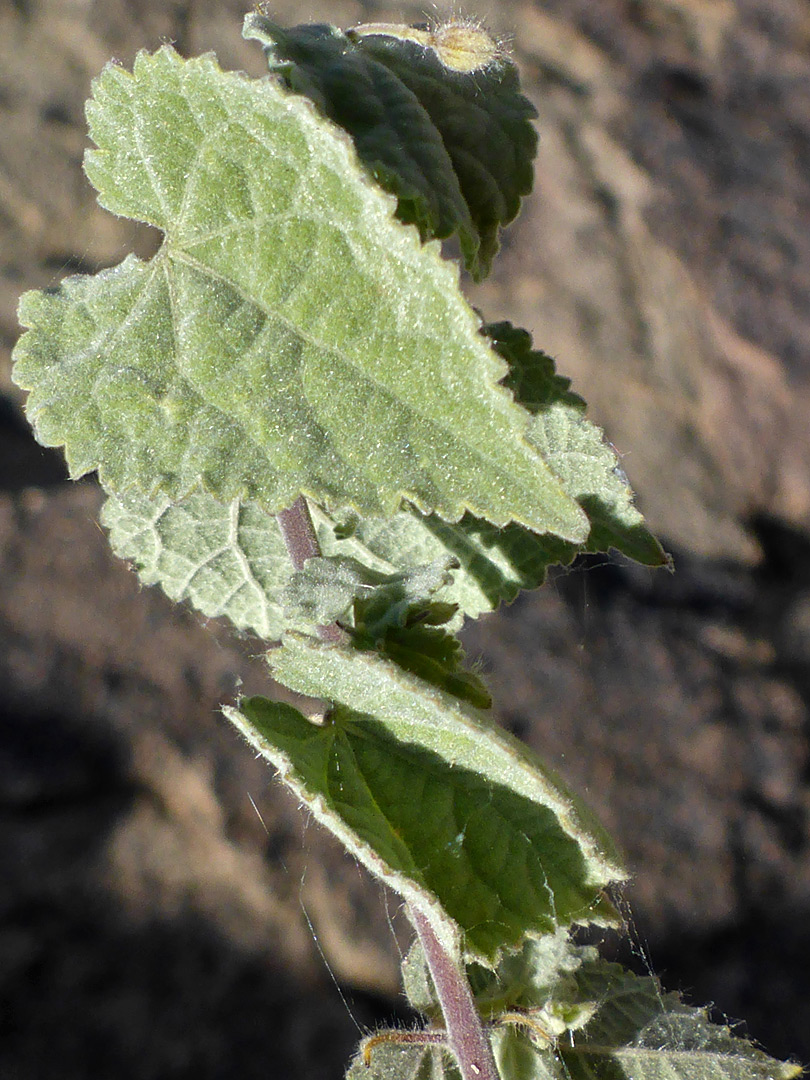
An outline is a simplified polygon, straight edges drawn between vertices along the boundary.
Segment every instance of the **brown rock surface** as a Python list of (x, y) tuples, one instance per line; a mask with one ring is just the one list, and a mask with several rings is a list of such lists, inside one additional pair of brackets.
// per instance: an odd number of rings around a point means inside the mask
[[(483, 657), (504, 721), (532, 743), (586, 795), (624, 847), (635, 876), (627, 895), (637, 933), (668, 981), (738, 1017), (773, 1051), (810, 1059), (806, 971), (810, 957), (810, 773), (807, 742), (810, 683), (810, 365), (810, 17), (802, 0), (503, 0), (491, 14), (496, 31), (510, 32), (541, 119), (536, 193), (506, 242), (493, 279), (471, 294), (490, 319), (508, 317), (528, 327), (583, 392), (618, 449), (650, 520), (677, 554), (675, 577), (592, 560), (469, 631), (470, 648)], [(65, 486), (59, 460), (36, 449), (21, 423), (6, 360), (18, 332), (14, 312), (19, 291), (152, 250), (155, 237), (99, 210), (80, 170), (88, 83), (111, 55), (128, 64), (137, 49), (172, 39), (185, 54), (214, 48), (222, 64), (262, 73), (261, 55), (239, 39), (243, 5), (205, 0), (175, 3), (30, 0), (0, 7), (0, 385), (7, 395), (0, 430), (0, 810), (0, 1074), (18, 1077), (338, 1077), (356, 1034), (318, 956), (300, 901), (361, 1023), (372, 1021), (372, 995), (395, 992), (396, 952), (383, 901), (357, 870), (297, 809), (217, 715), (217, 703), (266, 686), (258, 646), (171, 604), (114, 561), (95, 521), (100, 498), (92, 485)], [(328, 19), (342, 25), (398, 14), (375, 3), (296, 4), (275, 0), (280, 20)], [(402, 5), (399, 20), (420, 19), (420, 5)]]

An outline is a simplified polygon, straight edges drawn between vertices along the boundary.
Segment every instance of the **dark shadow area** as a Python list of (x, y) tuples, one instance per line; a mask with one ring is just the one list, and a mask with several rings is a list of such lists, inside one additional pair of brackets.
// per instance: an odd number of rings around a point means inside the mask
[(277, 965), (271, 956), (246, 953), (224, 937), (217, 927), (193, 912), (180, 910), (173, 918), (140, 919), (127, 913), (96, 881), (97, 861), (111, 832), (129, 809), (139, 790), (123, 751), (110, 730), (58, 716), (3, 715), (0, 759), (0, 1074), (19, 1080), (78, 1080), (114, 1076), (123, 1080), (163, 1080), (167, 1078), (339, 1080), (359, 1038), (352, 1018), (366, 1031), (390, 1013), (390, 1006), (367, 994), (345, 991), (346, 1003), (326, 977), (314, 985)]
[(68, 477), (63, 451), (43, 449), (34, 439), (30, 428), (7, 399), (0, 396), (0, 491), (16, 491), (29, 486), (46, 488), (66, 481)]
[(697, 1005), (722, 1001), (723, 1010), (714, 1009), (713, 1019), (739, 1025), (738, 1030), (778, 1057), (804, 1061), (810, 1060), (810, 1001), (800, 985), (810, 964), (810, 912), (776, 907), (770, 910), (752, 911), (745, 921), (713, 934), (651, 943), (651, 959), (666, 988), (682, 990), (688, 1002)]

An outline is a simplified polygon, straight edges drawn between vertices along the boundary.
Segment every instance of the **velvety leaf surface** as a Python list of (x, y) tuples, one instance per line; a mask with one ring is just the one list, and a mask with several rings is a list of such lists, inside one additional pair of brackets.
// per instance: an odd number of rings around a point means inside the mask
[[(586, 963), (595, 963), (599, 960), (596, 948), (574, 945), (567, 928), (560, 928), (556, 932), (525, 940), (519, 949), (503, 952), (494, 970), (472, 962), (467, 967), (468, 979), (481, 1015), (492, 1022), (508, 1012), (519, 1011), (534, 1019), (552, 1040), (559, 1038), (564, 1032), (578, 1030), (591, 1020), (596, 1010), (597, 1001), (584, 992), (577, 981), (577, 974)], [(403, 964), (403, 978), (406, 997), (415, 1010), (437, 1021), (441, 1014), (432, 981), (429, 975), (418, 938), (413, 944)]]
[(354, 648), (378, 653), (429, 683), (479, 708), (489, 708), (492, 703), (490, 694), (476, 673), (464, 667), (464, 651), (453, 631), (458, 609), (455, 604), (429, 599), (452, 580), (450, 560), (417, 568), (413, 571), (386, 575), (375, 573), (353, 558), (311, 558), (292, 578), (284, 593), (289, 612), (294, 615), (300, 612), (311, 627), (339, 621)]
[(235, 500), (224, 504), (200, 489), (174, 504), (166, 495), (147, 496), (135, 488), (119, 496), (110, 496), (102, 514), (115, 553), (133, 563), (145, 585), (159, 584), (173, 600), (186, 600), (210, 617), (227, 616), (237, 627), (276, 641), (284, 631), (331, 621), (344, 615), (361, 586), (375, 587), (396, 573), (413, 574), (423, 567), (454, 564), (444, 573), (435, 597), (471, 617), (494, 608), (503, 599), (512, 599), (520, 587), (536, 587), (551, 562), (569, 561), (578, 548), (550, 537), (539, 537), (524, 529), (509, 526), (503, 535), (483, 521), (466, 516), (456, 527), (405, 509), (387, 520), (366, 518), (346, 530), (316, 506), (311, 507), (323, 556), (339, 560), (335, 570), (326, 571), (323, 561), (298, 580), (293, 594), (288, 591), (294, 575), (275, 517), (251, 501)]
[(609, 840), (583, 807), (525, 746), (486, 720), (484, 714), (373, 653), (322, 645), (307, 638), (289, 639), (269, 657), (274, 676), (293, 690), (337, 703), (324, 726), (316, 726), (288, 706), (253, 698), (226, 712), (324, 824), (378, 876), (432, 917), (441, 908), (461, 933), (466, 954), (492, 964), (502, 948), (516, 945), (528, 934), (540, 934), (574, 922), (604, 921), (613, 917), (612, 908), (599, 898), (604, 885), (624, 876)]
[(382, 186), (398, 197), (397, 213), (401, 221), (417, 224), (424, 239), (432, 237), (445, 238), (457, 231), (464, 250), (474, 259), (480, 243), (449, 156), (439, 133), (417, 98), (386, 65), (365, 54), (361, 41), (357, 43), (333, 26), (314, 24), (285, 28), (256, 12), (245, 18), (244, 36), (261, 42), (271, 71), (280, 73), (290, 88), (309, 97), (321, 111), (351, 135), (361, 160)]
[[(559, 464), (568, 492), (578, 497), (592, 520), (591, 537), (580, 546), (512, 524), (500, 530), (468, 513), (455, 525), (406, 507), (388, 520), (327, 512), (311, 506), (325, 560), (311, 562), (302, 575), (292, 577), (275, 519), (253, 503), (240, 504), (240, 521), (248, 514), (251, 526), (240, 525), (240, 534), (252, 540), (231, 547), (230, 573), (218, 579), (224, 568), (223, 539), (234, 511), (198, 490), (174, 509), (161, 494), (151, 499), (131, 491), (121, 498), (127, 509), (122, 520), (113, 500), (105, 513), (116, 552), (140, 566), (146, 583), (161, 583), (173, 599), (185, 598), (209, 615), (227, 614), (237, 626), (275, 640), (285, 631), (345, 618), (355, 598), (400, 574), (426, 597), (457, 606), (461, 615), (473, 617), (513, 598), (520, 589), (541, 586), (550, 565), (569, 563), (579, 551), (612, 547), (648, 565), (666, 565), (667, 556), (647, 529), (610, 447), (583, 415), (581, 399), (570, 391), (568, 380), (556, 374), (553, 360), (532, 347), (528, 335), (504, 322), (485, 329), (510, 366), (507, 382), (519, 402), (536, 417), (550, 458)], [(443, 567), (438, 578), (429, 585), (430, 567)]]
[(132, 486), (178, 498), (202, 486), (222, 501), (248, 496), (275, 513), (304, 492), (322, 502), (354, 506), (364, 513), (391, 515), (405, 498), (452, 521), (469, 510), (499, 525), (510, 520), (581, 543), (588, 531), (588, 520), (525, 438), (529, 418), (497, 384), (503, 364), (478, 333), (478, 320), (459, 292), (456, 270), (442, 261), (437, 245), (421, 245), (417, 232), (392, 218), (393, 200), (369, 181), (347, 137), (307, 102), (273, 83), (221, 71), (209, 56), (184, 62), (168, 46), (153, 55), (139, 54), (132, 74), (111, 64), (96, 81), (88, 115), (97, 150), (87, 152), (86, 169), (108, 209), (150, 222), (167, 233), (161, 250), (149, 265), (130, 258), (112, 271), (67, 280), (53, 293), (27, 293), (20, 305), (20, 321), (29, 328), (16, 347), (15, 380), (30, 393), (28, 411), (42, 443), (64, 444), (73, 476), (98, 468), (103, 485), (119, 493)]
[[(312, 624), (323, 624), (339, 620), (357, 626), (351, 608), (360, 599), (366, 609), (370, 602), (389, 623), (400, 624), (412, 603), (425, 600), (450, 583), (452, 560), (448, 559), (400, 573), (382, 573), (353, 558), (338, 554), (325, 557), (309, 559), (301, 570), (294, 574), (286, 591), (286, 602), (305, 613)], [(332, 533), (328, 547), (341, 546)], [(441, 621), (445, 622), (454, 613), (450, 611)]]
[(186, 600), (208, 617), (226, 616), (237, 628), (251, 631), (268, 640), (278, 640), (287, 629), (312, 627), (310, 622), (286, 614), (281, 599), (294, 571), (275, 518), (253, 503), (220, 503), (204, 492), (192, 493), (176, 504), (164, 496), (148, 497), (134, 489), (119, 496), (110, 496), (102, 509), (101, 521), (110, 531), (110, 544), (117, 555), (135, 564), (141, 581), (148, 585), (159, 584), (173, 601)]
[(342, 516), (339, 528), (390, 564), (403, 569), (451, 555), (459, 562), (451, 584), (439, 595), (457, 604), (465, 615), (473, 618), (505, 601), (511, 601), (520, 590), (542, 586), (549, 566), (569, 564), (580, 551), (617, 551), (647, 566), (667, 566), (670, 560), (634, 505), (632, 492), (612, 450), (598, 427), (584, 417), (584, 401), (570, 390), (570, 381), (556, 373), (553, 359), (533, 347), (528, 333), (505, 322), (485, 326), (483, 330), (510, 367), (504, 382), (520, 404), (535, 417), (530, 437), (558, 475), (567, 493), (579, 501), (591, 521), (591, 534), (583, 544), (568, 543), (550, 535), (540, 536), (514, 523), (500, 530), (468, 513), (458, 523), (448, 523), (434, 516), (403, 512), (388, 520)]
[(543, 1048), (516, 1025), (501, 1028), (494, 1036), (494, 1047), (501, 1075), (518, 1080), (685, 1080), (791, 1080), (802, 1072), (798, 1065), (773, 1059), (726, 1026), (710, 1023), (705, 1011), (685, 1005), (676, 994), (662, 992), (656, 979), (639, 977), (614, 964), (596, 959), (586, 963), (574, 974), (582, 1002), (590, 1001), (594, 1017), (573, 1035), (559, 1040), (555, 1048)]
[(367, 54), (386, 64), (418, 98), (441, 135), (450, 156), (463, 193), (481, 240), (476, 261), (468, 257), (467, 265), (476, 280), (486, 277), (498, 248), (498, 231), (518, 215), (521, 198), (531, 191), (533, 180), (533, 163), (539, 139), (531, 121), (537, 114), (533, 105), (520, 92), (517, 67), (501, 52), (485, 67), (468, 74), (450, 70), (441, 61), (439, 51), (384, 34), (365, 37), (362, 42)]
[(439, 598), (458, 604), (461, 613), (472, 618), (497, 607), (500, 602), (513, 600), (522, 588), (535, 588), (542, 584), (549, 566), (570, 563), (581, 548), (551, 535), (539, 535), (513, 524), (501, 530), (468, 513), (458, 523), (447, 523), (433, 515), (426, 516), (407, 508), (389, 519), (336, 514), (339, 533), (348, 535), (368, 552), (392, 567), (407, 569), (450, 556), (459, 564), (452, 572), (452, 582), (438, 594)]
[(436, 1048), (403, 1045), (394, 1043), (384, 1043), (374, 1048), (368, 1066), (361, 1055), (354, 1059), (346, 1074), (346, 1080), (460, 1080), (460, 1074), (449, 1052)]

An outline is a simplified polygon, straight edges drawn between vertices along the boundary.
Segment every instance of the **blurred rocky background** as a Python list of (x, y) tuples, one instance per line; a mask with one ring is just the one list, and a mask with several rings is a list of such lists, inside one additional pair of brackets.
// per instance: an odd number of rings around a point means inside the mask
[[(695, 1003), (709, 1002), (776, 1054), (810, 1061), (810, 423), (810, 9), (805, 0), (490, 0), (477, 14), (511, 42), (540, 119), (536, 190), (504, 247), (492, 280), (469, 293), (490, 319), (508, 317), (529, 328), (583, 393), (614, 444), (648, 517), (676, 558), (677, 574), (647, 572), (610, 559), (587, 560), (470, 630), (466, 638), (493, 685), (502, 721), (538, 749), (594, 806), (624, 847), (635, 878), (626, 891), (627, 939), (610, 946), (654, 967)], [(33, 444), (8, 375), (18, 293), (153, 251), (156, 236), (100, 211), (80, 168), (89, 82), (111, 56), (129, 65), (136, 51), (171, 40), (187, 55), (215, 49), (222, 65), (262, 74), (262, 53), (239, 38), (244, 4), (221, 0), (0, 0), (0, 1076), (15, 1080), (279, 1078), (338, 1080), (359, 1032), (402, 1006), (398, 1002), (397, 908), (301, 812), (217, 714), (239, 689), (267, 691), (259, 645), (171, 604), (112, 558), (96, 518), (100, 498), (93, 482), (68, 483), (60, 457)], [(420, 21), (421, 4), (272, 2), (270, 13), (286, 22)]]

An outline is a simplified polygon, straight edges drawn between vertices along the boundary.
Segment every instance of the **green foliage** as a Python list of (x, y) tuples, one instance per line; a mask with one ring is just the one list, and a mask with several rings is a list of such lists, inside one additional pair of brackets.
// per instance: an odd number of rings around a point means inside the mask
[[(466, 1017), (478, 1031), (477, 1007), (490, 1032), (502, 1080), (727, 1080), (787, 1080), (795, 1074), (658, 988), (569, 943), (570, 925), (616, 921), (604, 889), (625, 875), (610, 838), (566, 786), (486, 713), (491, 698), (478, 673), (467, 669), (456, 633), (462, 622), (543, 583), (549, 566), (570, 563), (579, 552), (616, 550), (648, 566), (666, 566), (668, 557), (645, 526), (615, 455), (549, 357), (509, 322), (484, 325), (461, 293), (459, 267), (442, 256), (439, 240), (456, 237), (466, 269), (481, 279), (530, 185), (536, 137), (513, 64), (481, 28), (299, 27), (287, 30), (254, 13), (243, 29), (266, 53), (272, 75), (260, 80), (220, 70), (212, 56), (183, 61), (170, 47), (138, 56), (132, 73), (110, 64), (94, 83), (85, 169), (105, 208), (160, 228), (164, 242), (150, 263), (127, 257), (119, 266), (22, 297), (13, 378), (29, 392), (28, 413), (42, 444), (64, 446), (73, 477), (96, 470), (109, 498), (102, 514), (115, 550), (167, 594), (283, 646), (267, 652), (272, 673), (286, 687), (324, 702), (319, 719), (256, 696), (224, 711), (315, 816), (370, 870), (399, 893), (450, 963), (441, 979), (468, 981), (476, 998)], [(431, 1045), (384, 1036), (350, 1077), (473, 1078), (478, 1067), (448, 1053), (435, 1026)], [(404, 965), (409, 1000), (436, 1026), (441, 1020), (438, 996), (418, 946)], [(315, 529), (293, 561), (277, 514), (290, 508)]]
[(585, 418), (585, 402), (569, 389), (570, 381), (556, 374), (554, 362), (549, 356), (532, 348), (531, 335), (505, 321), (485, 327), (485, 332), (510, 369), (503, 383), (514, 393), (515, 399), (534, 417), (528, 437), (544, 456), (560, 479), (567, 493), (577, 500), (587, 514), (591, 526), (585, 549), (594, 552), (615, 549), (645, 565), (662, 566), (668, 561), (657, 539), (650, 534), (633, 502), (633, 494), (618, 463), (616, 455), (598, 428)]
[[(469, 514), (454, 524), (405, 506), (389, 518), (360, 518), (354, 513), (313, 507), (321, 549), (328, 558), (344, 560), (343, 591), (332, 593), (332, 606), (323, 606), (326, 581), (320, 583), (318, 596), (297, 595), (294, 604), (286, 591), (293, 573), (275, 518), (253, 502), (236, 500), (226, 505), (200, 489), (178, 502), (160, 494), (149, 499), (137, 490), (111, 496), (103, 515), (116, 553), (135, 562), (147, 584), (159, 583), (173, 600), (187, 599), (208, 616), (225, 615), (237, 626), (275, 641), (286, 629), (300, 629), (341, 617), (353, 598), (353, 583), (378, 584), (388, 575), (409, 574), (424, 566), (453, 560), (453, 573), (443, 577), (439, 598), (473, 618), (516, 596), (519, 590), (541, 586), (549, 565), (569, 563), (580, 550), (599, 551), (612, 547), (649, 566), (666, 565), (666, 555), (645, 525), (613, 453), (597, 428), (585, 418), (583, 400), (569, 391), (569, 381), (556, 374), (552, 359), (531, 347), (530, 335), (502, 322), (483, 329), (509, 367), (504, 383), (534, 419), (529, 436), (543, 441), (567, 493), (577, 499), (592, 524), (587, 541), (579, 545), (514, 524), (501, 529)], [(354, 561), (357, 580), (345, 580), (346, 559)], [(339, 585), (333, 573), (330, 589)]]
[[(278, 639), (292, 621), (285, 613), (281, 597), (293, 574), (289, 557), (275, 518), (255, 504), (234, 499), (230, 504), (219, 503), (199, 490), (176, 502), (164, 495), (148, 498), (135, 488), (108, 498), (100, 518), (110, 532), (110, 542), (116, 554), (135, 563), (144, 584), (159, 584), (172, 600), (187, 600), (208, 617), (226, 616), (238, 629), (249, 630), (268, 640)], [(311, 628), (312, 624), (301, 622), (296, 628)]]
[(335, 622), (347, 630), (354, 648), (376, 652), (395, 661), (398, 666), (480, 708), (489, 708), (492, 698), (479, 678), (461, 665), (464, 655), (460, 642), (446, 626), (458, 613), (457, 604), (426, 599), (453, 582), (449, 569), (458, 565), (453, 560), (420, 566), (415, 571), (385, 575), (370, 570), (355, 559), (332, 557), (310, 559), (302, 570), (294, 575), (286, 593), (288, 610), (301, 612), (311, 625)]
[[(664, 1080), (792, 1080), (803, 1071), (794, 1063), (778, 1063), (725, 1026), (709, 1022), (705, 1010), (688, 1007), (676, 994), (663, 992), (656, 978), (636, 976), (619, 965), (601, 960), (593, 948), (573, 945), (564, 932), (556, 932), (502, 957), (496, 973), (473, 967), (469, 972), (479, 1008), (490, 1023), (490, 1031), (501, 1075), (512, 1080), (630, 1080), (633, 1076)], [(459, 1074), (446, 1050), (422, 1046), (380, 1042), (372, 1051), (368, 1068), (359, 1057), (349, 1072), (347, 1080), (382, 1080), (389, 1077), (430, 1077), (436, 1080), (457, 1080)], [(420, 949), (415, 945), (405, 964), (405, 988), (412, 1005), (428, 1015), (438, 1015), (438, 1007)]]
[(316, 726), (291, 707), (257, 698), (245, 699), (228, 714), (312, 811), (352, 852), (415, 907), (443, 911), (442, 925), (454, 924), (447, 941), (462, 940), (465, 953), (492, 964), (503, 947), (514, 946), (528, 934), (543, 934), (570, 923), (612, 920), (612, 908), (600, 895), (604, 886), (624, 876), (610, 840), (574, 795), (520, 743), (462, 700), (463, 695), (407, 672), (397, 663), (368, 652), (319, 644), (306, 637), (291, 637), (269, 657), (274, 677), (294, 691), (333, 702), (325, 723)]
[(531, 122), (537, 111), (519, 91), (517, 71), (508, 57), (500, 56), (473, 77), (446, 68), (435, 51), (389, 33), (342, 32), (327, 24), (282, 28), (262, 14), (247, 16), (244, 35), (262, 42), (271, 70), (281, 73), (289, 87), (311, 99), (321, 111), (351, 135), (360, 158), (381, 185), (397, 196), (399, 220), (417, 224), (423, 239), (458, 234), (467, 269), (479, 280), (487, 275), (498, 246), (498, 231), (517, 216), (521, 197), (531, 192), (537, 136)]

